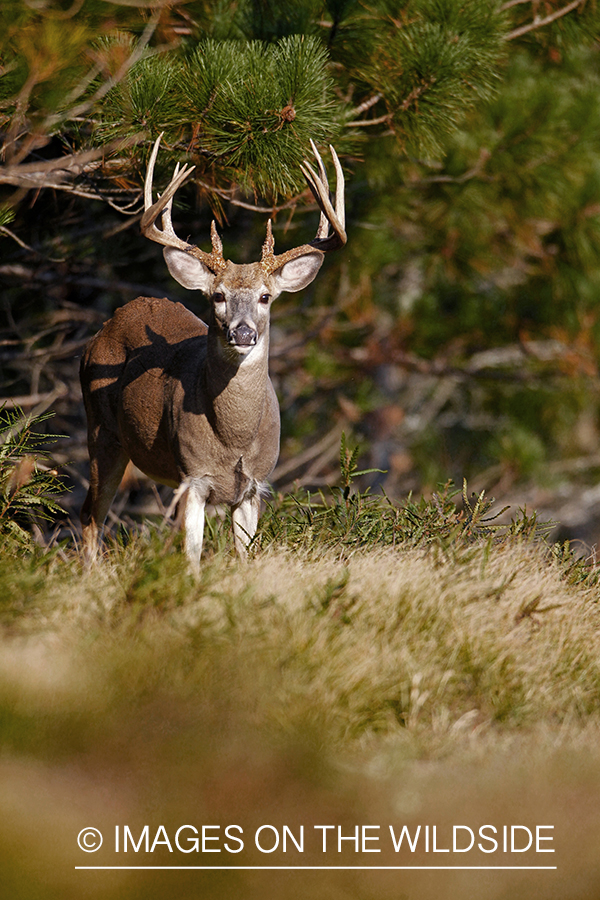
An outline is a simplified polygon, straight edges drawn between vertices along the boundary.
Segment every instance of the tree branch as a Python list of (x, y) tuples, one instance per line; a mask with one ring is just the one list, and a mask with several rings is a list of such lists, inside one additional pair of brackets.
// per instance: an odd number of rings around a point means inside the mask
[(356, 117), (367, 111), (379, 101), (383, 96), (382, 94), (378, 93), (362, 103), (357, 107), (350, 112), (350, 116)]
[(116, 74), (102, 84), (90, 99), (73, 108), (66, 113), (57, 114), (48, 117), (44, 123), (45, 128), (51, 128), (59, 121), (66, 119), (71, 119), (86, 113), (118, 83), (126, 76), (129, 71), (141, 58), (158, 24), (164, 5), (163, 3), (155, 9), (142, 34), (129, 57), (123, 63)]
[(373, 119), (367, 120), (358, 120), (346, 123), (346, 127), (360, 127), (381, 124), (390, 121), (390, 114), (388, 113)]
[(22, 190), (35, 190), (50, 189), (64, 191), (84, 198), (106, 202), (118, 211), (128, 215), (136, 215), (139, 210), (131, 208), (137, 203), (140, 194), (132, 201), (117, 203), (118, 198), (129, 198), (133, 191), (120, 187), (83, 189), (74, 185), (78, 177), (92, 175), (102, 166), (100, 159), (104, 154), (124, 150), (143, 136), (139, 134), (122, 141), (115, 141), (101, 148), (75, 153), (47, 161), (40, 161), (0, 166), (0, 185), (4, 184), (11, 185)]
[(13, 232), (5, 226), (0, 226), (0, 234), (3, 234), (15, 241), (20, 247), (29, 251), (39, 256), (52, 262), (59, 263), (65, 262), (65, 258), (54, 258), (45, 256), (22, 240)]
[(279, 206), (274, 206), (266, 207), (248, 203), (234, 198), (235, 189), (227, 190), (220, 189), (214, 186), (197, 179), (193, 179), (193, 182), (209, 193), (212, 193), (226, 200), (233, 205), (255, 212), (270, 214), (274, 214), (283, 210), (292, 208), (298, 205), (298, 201), (302, 195), (297, 195)]
[(504, 37), (506, 41), (514, 39), (524, 34), (547, 25), (570, 12), (583, 4), (587, 0), (572, 0), (572, 2), (548, 16), (542, 19), (536, 15), (533, 21), (514, 30)]
[(34, 188), (43, 188), (50, 179), (57, 185), (66, 180), (70, 181), (85, 171), (89, 163), (94, 161), (103, 155), (103, 149), (97, 149), (73, 154), (44, 162), (12, 164), (0, 168), (0, 184), (10, 184), (17, 187)]

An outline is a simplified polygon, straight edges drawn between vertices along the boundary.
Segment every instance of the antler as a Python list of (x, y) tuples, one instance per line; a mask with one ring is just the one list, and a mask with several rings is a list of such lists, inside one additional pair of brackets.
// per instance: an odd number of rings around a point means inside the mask
[[(171, 218), (171, 213), (174, 194), (196, 166), (188, 167), (186, 163), (181, 169), (179, 163), (176, 165), (173, 176), (165, 191), (161, 194), (156, 202), (152, 203), (152, 184), (155, 165), (163, 132), (156, 140), (148, 164), (144, 187), (144, 200), (145, 210), (141, 222), (141, 231), (144, 236), (160, 244), (187, 252), (201, 261), (214, 273), (225, 267), (222, 244), (217, 232), (214, 219), (211, 225), (211, 236), (212, 250), (210, 254), (179, 238), (174, 231)], [(156, 226), (156, 220), (162, 212), (162, 230)]]
[[(344, 180), (342, 168), (334, 148), (330, 144), (330, 149), (336, 173), (335, 210), (330, 200), (327, 174), (321, 157), (312, 139), (311, 146), (318, 165), (319, 173), (315, 172), (311, 165), (306, 160), (300, 167), (321, 211), (319, 223), (315, 239), (308, 244), (302, 245), (277, 256), (274, 255), (274, 243), (271, 220), (267, 224), (267, 235), (263, 246), (261, 264), (268, 275), (280, 268), (288, 262), (314, 250), (320, 251), (324, 253), (344, 246), (347, 240), (345, 229)], [(333, 233), (328, 236), (329, 226), (331, 226)]]
[[(344, 176), (337, 154), (330, 144), (330, 149), (336, 173), (335, 209), (330, 200), (328, 179), (322, 159), (312, 139), (311, 145), (318, 167), (318, 174), (306, 160), (300, 167), (321, 211), (319, 223), (315, 238), (310, 243), (299, 246), (279, 255), (275, 256), (271, 219), (267, 224), (267, 235), (262, 249), (261, 266), (266, 274), (271, 274), (290, 261), (315, 250), (323, 253), (340, 248), (346, 244), (344, 197)], [(144, 188), (145, 211), (140, 222), (143, 235), (160, 244), (181, 250), (197, 258), (214, 273), (225, 268), (222, 245), (213, 219), (211, 226), (212, 253), (207, 253), (198, 247), (180, 239), (173, 229), (171, 214), (174, 195), (195, 167), (186, 164), (182, 167), (177, 163), (170, 183), (156, 202), (152, 203), (152, 186), (154, 170), (162, 135), (155, 142), (148, 164)], [(162, 213), (162, 230), (156, 226), (156, 220)], [(332, 235), (328, 234), (331, 225)]]

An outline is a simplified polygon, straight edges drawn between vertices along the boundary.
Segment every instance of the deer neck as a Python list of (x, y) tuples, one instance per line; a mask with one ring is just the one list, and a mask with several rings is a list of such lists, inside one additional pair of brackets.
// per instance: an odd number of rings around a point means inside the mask
[(209, 329), (204, 384), (201, 391), (209, 402), (208, 414), (216, 434), (225, 446), (243, 448), (249, 445), (256, 436), (265, 410), (269, 378), (268, 371), (269, 333), (267, 327), (248, 356), (237, 358), (224, 346), (220, 337), (213, 328)]

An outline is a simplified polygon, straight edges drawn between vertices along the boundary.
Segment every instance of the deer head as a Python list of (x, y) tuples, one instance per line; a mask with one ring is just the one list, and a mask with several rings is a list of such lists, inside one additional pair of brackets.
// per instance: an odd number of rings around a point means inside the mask
[[(309, 243), (275, 256), (271, 220), (267, 224), (267, 232), (260, 261), (243, 265), (224, 260), (222, 244), (213, 219), (211, 226), (212, 251), (208, 253), (180, 239), (172, 228), (171, 211), (174, 194), (195, 168), (177, 164), (170, 184), (155, 203), (152, 199), (152, 185), (154, 169), (162, 135), (156, 141), (149, 161), (145, 183), (145, 210), (141, 224), (142, 234), (163, 245), (165, 259), (171, 275), (185, 288), (202, 290), (211, 300), (211, 338), (218, 341), (222, 353), (231, 361), (242, 360), (250, 354), (257, 356), (256, 348), (268, 349), (268, 336), (270, 305), (283, 291), (293, 292), (301, 290), (313, 281), (321, 266), (326, 252), (343, 246), (346, 242), (344, 204), (344, 176), (334, 148), (330, 147), (337, 177), (335, 207), (331, 204), (326, 171), (315, 144), (310, 141), (318, 166), (318, 175), (307, 161), (300, 167), (321, 211), (316, 237)], [(162, 228), (157, 228), (156, 221), (162, 215)]]

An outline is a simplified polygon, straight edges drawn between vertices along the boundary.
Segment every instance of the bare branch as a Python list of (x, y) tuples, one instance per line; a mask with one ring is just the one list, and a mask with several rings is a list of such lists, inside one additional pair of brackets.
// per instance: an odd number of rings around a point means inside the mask
[(358, 120), (346, 123), (346, 127), (359, 127), (382, 124), (390, 121), (390, 114), (388, 113), (376, 118), (368, 120)]
[(108, 189), (85, 189), (74, 185), (78, 177), (93, 175), (101, 166), (100, 158), (114, 150), (122, 150), (139, 140), (140, 135), (136, 135), (123, 142), (119, 141), (108, 144), (103, 148), (79, 152), (55, 159), (30, 163), (11, 164), (0, 168), (0, 183), (27, 190), (53, 189), (71, 193), (76, 196), (106, 202), (122, 213), (135, 216), (139, 211), (135, 207), (139, 199), (139, 193), (132, 202), (130, 199), (123, 203), (117, 203), (117, 198), (130, 198), (132, 192), (126, 188), (112, 187)]
[(23, 409), (38, 406), (42, 412), (46, 410), (55, 400), (69, 395), (69, 390), (66, 384), (62, 384), (51, 392), (42, 394), (38, 393), (24, 396), (11, 397), (0, 401), (3, 407), (7, 409)]
[(307, 449), (285, 462), (278, 465), (271, 476), (273, 482), (279, 481), (309, 463), (324, 453), (328, 453), (332, 446), (336, 447), (336, 453), (339, 447), (340, 434), (343, 429), (343, 424), (337, 422), (334, 426), (325, 436), (315, 443), (311, 444)]
[(533, 21), (514, 30), (505, 36), (504, 40), (511, 40), (531, 31), (549, 24), (572, 11), (586, 2), (586, 0), (572, 0), (572, 2), (548, 16), (541, 18), (536, 15)]
[(31, 246), (27, 244), (23, 241), (15, 234), (11, 230), (5, 226), (0, 226), (0, 234), (3, 234), (9, 237), (16, 242), (19, 246), (33, 252), (37, 252)]
[(350, 116), (356, 117), (367, 111), (379, 101), (384, 96), (381, 94), (376, 94), (370, 98), (351, 111)]
[[(30, 163), (24, 163), (0, 167), (0, 183), (10, 184), (27, 187), (44, 187), (40, 182), (48, 173), (52, 172), (56, 175), (64, 171), (64, 176), (74, 177), (84, 171), (85, 166), (103, 155), (103, 149), (96, 149), (73, 154), (55, 159)], [(59, 175), (55, 180), (61, 180)]]
[[(443, 359), (426, 360), (414, 354), (399, 350), (393, 353), (393, 361), (408, 370), (444, 378), (451, 377), (461, 381), (475, 378), (529, 383), (541, 377), (548, 378), (547, 372), (543, 377), (541, 371), (531, 371), (523, 366), (529, 358), (544, 365), (561, 361), (572, 351), (568, 345), (556, 340), (540, 340), (523, 342), (476, 353), (462, 365), (450, 365)], [(553, 377), (571, 377), (558, 367), (552, 370)]]
[(60, 263), (65, 262), (65, 258), (54, 258), (45, 256), (22, 240), (13, 232), (5, 226), (0, 226), (0, 234), (3, 234), (15, 241), (19, 246), (51, 262)]
[[(302, 194), (296, 195), (288, 201), (278, 206), (260, 206), (235, 199), (233, 195), (237, 189), (224, 190), (204, 182), (196, 178), (192, 182), (198, 185), (209, 193), (215, 194), (235, 206), (257, 212), (272, 215), (284, 210), (296, 207), (298, 204)], [(315, 208), (312, 204), (310, 208)]]

